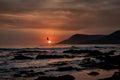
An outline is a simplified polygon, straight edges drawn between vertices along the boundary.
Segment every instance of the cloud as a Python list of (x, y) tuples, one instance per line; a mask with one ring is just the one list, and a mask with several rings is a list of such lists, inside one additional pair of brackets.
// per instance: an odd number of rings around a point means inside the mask
[(65, 30), (71, 31), (80, 30), (86, 30), (94, 28), (101, 28), (101, 29), (106, 27), (106, 29), (113, 29), (113, 27), (117, 29), (119, 29), (120, 23), (120, 10), (119, 12), (120, 6), (120, 1), (118, 0), (0, 0), (0, 28), (18, 28), (18, 29), (22, 28), (42, 29), (46, 29)]

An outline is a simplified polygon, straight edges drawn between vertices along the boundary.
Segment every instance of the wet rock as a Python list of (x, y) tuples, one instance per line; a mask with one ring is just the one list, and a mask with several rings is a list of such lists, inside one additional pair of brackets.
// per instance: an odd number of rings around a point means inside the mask
[(86, 68), (97, 68), (97, 66), (96, 65), (100, 63), (100, 61), (99, 63), (96, 59), (86, 58), (82, 60), (82, 61), (79, 65)]
[(96, 64), (96, 68), (97, 67), (101, 69), (109, 70), (114, 69), (119, 69), (120, 67), (119, 65), (115, 65), (110, 63), (106, 63), (102, 62), (103, 63)]
[(97, 50), (91, 50), (90, 52), (89, 50), (89, 55), (92, 56), (99, 56), (103, 55), (103, 53)]
[(26, 77), (32, 77), (40, 75), (45, 75), (45, 73), (41, 72), (34, 72), (32, 73), (28, 73), (27, 72)]
[(40, 55), (36, 56), (36, 59), (48, 59), (61, 58), (73, 58), (75, 56), (63, 55)]
[(90, 53), (97, 52), (101, 52), (97, 50), (76, 50), (70, 49), (72, 50), (63, 51), (63, 53)]
[(74, 50), (73, 49), (69, 50), (63, 51), (63, 53), (81, 53), (81, 50)]
[(34, 58), (22, 55), (18, 55), (14, 56), (15, 57), (11, 60), (23, 60), (34, 59)]
[(69, 64), (66, 62), (55, 62), (57, 63), (48, 64), (51, 66), (63, 66)]
[(93, 72), (95, 71), (88, 73), (88, 75), (95, 76), (99, 75), (99, 73), (97, 72)]
[(119, 65), (120, 65), (120, 63), (117, 61), (120, 61), (120, 55), (116, 55), (118, 56), (109, 56), (104, 58), (105, 62), (108, 63)]
[(10, 71), (7, 69), (0, 68), (0, 73), (5, 73)]
[(14, 77), (22, 77), (22, 75), (17, 73), (12, 76)]
[(73, 76), (69, 75), (65, 75), (63, 76), (54, 77), (50, 76), (45, 76), (39, 77), (36, 79), (34, 80), (75, 80), (75, 78)]
[(113, 50), (109, 52), (106, 52), (104, 53), (98, 50), (76, 50), (70, 49), (72, 50), (63, 51), (63, 53), (67, 53), (78, 54), (82, 54), (83, 53), (88, 55), (86, 56), (93, 56), (94, 57), (101, 56), (114, 55), (114, 52), (116, 51)]
[(117, 52), (114, 50), (112, 50), (103, 54), (108, 55), (114, 55), (114, 52)]
[[(86, 58), (84, 60), (83, 59), (81, 64), (78, 64), (81, 65), (82, 67), (87, 67), (87, 68), (100, 68), (100, 69), (110, 70), (110, 69), (120, 69), (120, 64), (119, 61), (120, 61), (120, 55), (112, 55), (114, 53), (112, 51), (108, 52), (108, 55), (106, 55), (107, 53), (105, 55), (102, 56), (97, 56), (98, 57), (94, 56), (95, 60), (91, 58)], [(97, 62), (96, 60), (98, 60)], [(112, 56), (111, 55), (112, 55)]]
[(96, 65), (98, 67), (104, 69), (120, 69), (120, 61), (119, 63), (120, 59), (120, 55), (115, 55), (117, 56), (106, 56), (101, 59), (104, 61)]
[(44, 75), (46, 73), (40, 72), (34, 72), (33, 70), (27, 71), (28, 70), (25, 70), (21, 71), (17, 72), (19, 73), (14, 74), (14, 77), (32, 77), (40, 75)]
[(10, 70), (14, 71), (18, 71), (20, 69), (16, 67), (12, 67), (14, 68), (10, 68)]
[(83, 66), (81, 67), (92, 68), (96, 68), (108, 70), (115, 69), (119, 69), (120, 67), (119, 65), (114, 65), (109, 63), (103, 62), (97, 63), (91, 62), (87, 62), (79, 65)]
[(24, 71), (19, 71), (19, 74), (25, 74), (30, 73), (35, 71), (31, 70), (22, 70)]
[(63, 67), (58, 67), (56, 71), (67, 71), (78, 70), (76, 71), (81, 70), (79, 68), (71, 66), (65, 66)]

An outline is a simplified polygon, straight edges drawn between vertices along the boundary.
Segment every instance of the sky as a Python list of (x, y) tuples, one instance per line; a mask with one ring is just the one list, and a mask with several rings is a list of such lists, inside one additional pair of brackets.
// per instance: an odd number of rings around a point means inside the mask
[(20, 46), (29, 47), (36, 47), (47, 42), (46, 37), (49, 37), (53, 43), (56, 43), (69, 37), (74, 34), (109, 34), (115, 31), (120, 29), (120, 0), (0, 0), (0, 47), (22, 47)]

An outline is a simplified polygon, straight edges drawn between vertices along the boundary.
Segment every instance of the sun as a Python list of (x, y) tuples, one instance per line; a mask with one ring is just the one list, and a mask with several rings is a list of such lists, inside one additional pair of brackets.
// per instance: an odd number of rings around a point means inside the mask
[(48, 41), (49, 44), (53, 42), (49, 41)]

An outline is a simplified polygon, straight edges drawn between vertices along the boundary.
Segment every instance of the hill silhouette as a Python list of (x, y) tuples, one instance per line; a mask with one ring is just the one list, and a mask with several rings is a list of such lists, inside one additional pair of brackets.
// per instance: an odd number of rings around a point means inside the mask
[(76, 34), (67, 39), (63, 41), (59, 42), (59, 44), (120, 44), (120, 30), (116, 31), (111, 34), (107, 35), (90, 35), (80, 34)]

